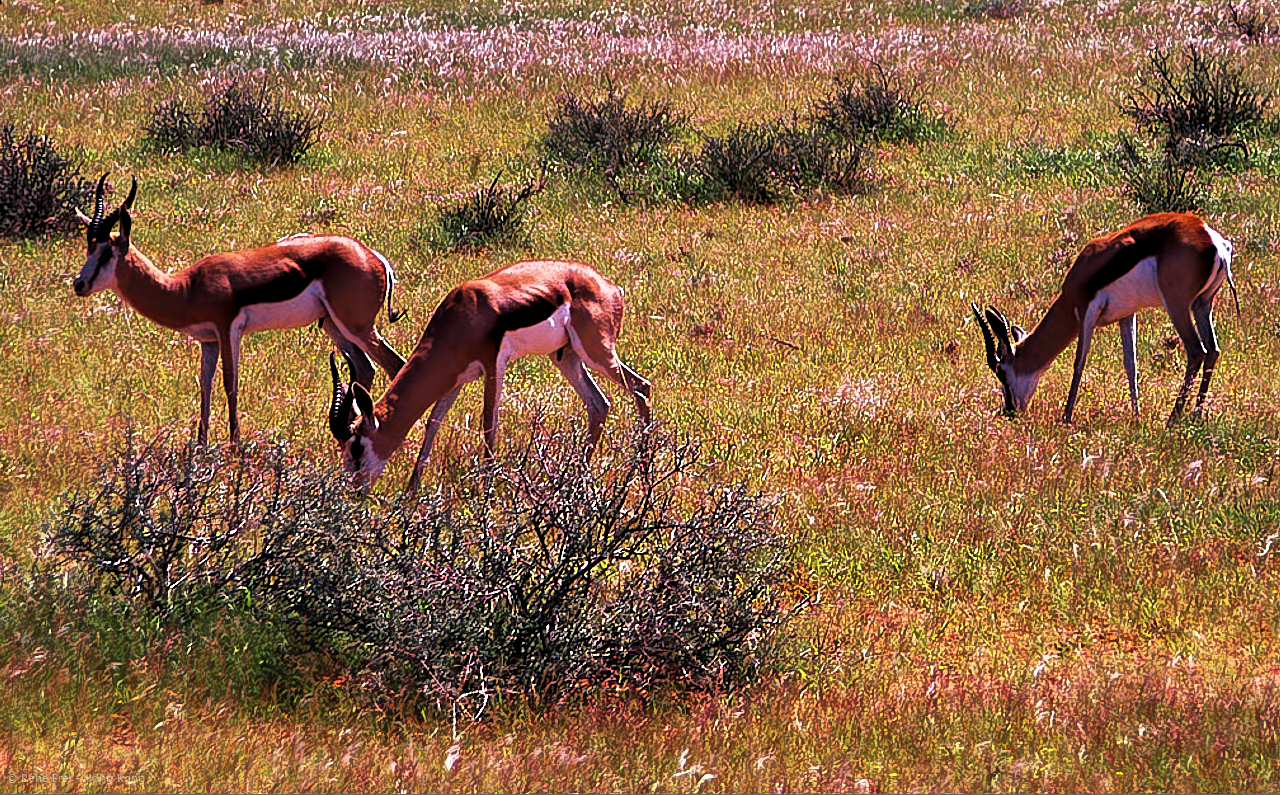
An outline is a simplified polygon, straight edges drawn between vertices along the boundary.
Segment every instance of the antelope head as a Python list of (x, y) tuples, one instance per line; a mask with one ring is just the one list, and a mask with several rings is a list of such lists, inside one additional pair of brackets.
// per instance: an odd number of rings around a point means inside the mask
[[(358, 488), (366, 492), (386, 467), (387, 459), (377, 455), (370, 435), (375, 434), (379, 429), (379, 423), (375, 415), (373, 401), (368, 391), (359, 383), (353, 380), (345, 385), (340, 378), (335, 355), (331, 352), (330, 359), (333, 393), (328, 419), (330, 431), (341, 447), (343, 468), (354, 476)], [(347, 361), (350, 375), (352, 370), (351, 361), (344, 351), (343, 356)]]
[[(77, 210), (77, 217), (87, 228), (87, 251), (86, 260), (74, 282), (74, 290), (77, 296), (85, 297), (114, 286), (116, 277), (116, 265), (128, 255), (130, 243), (131, 219), (129, 212), (137, 190), (137, 180), (133, 178), (131, 191), (121, 205), (104, 218), (104, 189), (108, 174), (104, 174), (97, 184), (95, 200), (95, 215), (91, 218)], [(112, 231), (118, 221), (120, 225), (120, 233), (113, 238)]]
[(988, 307), (984, 316), (976, 303), (971, 303), (971, 309), (983, 333), (985, 343), (987, 365), (1000, 381), (1004, 400), (1004, 412), (1010, 414), (1025, 410), (1038, 384), (1043, 369), (1024, 374), (1018, 366), (1018, 344), (1028, 335), (1021, 327), (1011, 324), (1000, 311), (993, 307)]

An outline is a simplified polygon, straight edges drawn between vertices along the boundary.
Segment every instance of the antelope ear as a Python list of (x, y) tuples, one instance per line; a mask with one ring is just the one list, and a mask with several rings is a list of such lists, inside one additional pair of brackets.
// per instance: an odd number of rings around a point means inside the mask
[(1027, 337), (1027, 332), (1021, 327), (1015, 324), (1010, 326), (1010, 331), (1012, 340), (1015, 346)]
[(92, 219), (86, 215), (78, 208), (76, 208), (75, 212), (77, 220), (81, 225), (86, 227), (92, 223)]
[(356, 406), (359, 412), (364, 418), (365, 423), (372, 429), (377, 430), (378, 424), (374, 412), (373, 400), (368, 392), (362, 385), (357, 382), (353, 382), (350, 386), (350, 391), (352, 392)]

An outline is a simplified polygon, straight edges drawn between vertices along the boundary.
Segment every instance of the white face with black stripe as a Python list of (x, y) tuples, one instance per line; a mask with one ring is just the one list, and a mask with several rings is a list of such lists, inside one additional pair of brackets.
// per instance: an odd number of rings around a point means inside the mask
[(86, 297), (114, 286), (116, 282), (116, 265), (122, 254), (114, 240), (91, 244), (86, 260), (74, 282), (74, 291), (77, 296)]
[(367, 492), (382, 473), (387, 463), (387, 459), (382, 458), (375, 453), (372, 440), (361, 432), (365, 424), (363, 420), (358, 420), (350, 437), (346, 441), (341, 443), (343, 469), (352, 475), (358, 489)]
[(997, 372), (1002, 388), (1006, 413), (1024, 412), (1036, 390), (1044, 370), (1027, 373), (1018, 373), (1009, 361), (999, 363)]

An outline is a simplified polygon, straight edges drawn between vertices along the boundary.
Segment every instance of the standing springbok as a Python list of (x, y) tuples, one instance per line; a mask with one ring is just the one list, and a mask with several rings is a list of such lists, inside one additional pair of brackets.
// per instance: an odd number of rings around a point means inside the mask
[(415, 350), (376, 404), (361, 383), (343, 386), (332, 354), (333, 399), (328, 418), (331, 432), (342, 447), (343, 464), (363, 490), (371, 487), (392, 454), (403, 445), (413, 424), (432, 407), (408, 489), (415, 492), (442, 420), (464, 385), (484, 375), (484, 441), (486, 457), (492, 457), (496, 448), (498, 411), (506, 368), (517, 357), (547, 353), (584, 402), (589, 418), (589, 453), (599, 439), (610, 404), (585, 368), (593, 368), (632, 395), (641, 423), (649, 424), (651, 384), (620, 360), (614, 346), (624, 318), (623, 291), (585, 264), (565, 261), (528, 261), (512, 264), (454, 288), (436, 308)]
[[(77, 211), (80, 221), (87, 226), (87, 259), (73, 285), (76, 295), (85, 297), (109, 288), (137, 312), (160, 325), (186, 333), (201, 343), (199, 445), (207, 444), (212, 384), (220, 354), (232, 442), (240, 440), (237, 415), (238, 363), (242, 336), (261, 330), (296, 328), (317, 321), (352, 363), (355, 380), (369, 387), (375, 374), (369, 356), (393, 378), (405, 362), (374, 329), (375, 318), (385, 301), (391, 322), (399, 316), (389, 305), (395, 277), (388, 259), (351, 237), (296, 235), (256, 249), (210, 255), (174, 274), (161, 273), (130, 241), (132, 204), (138, 188), (134, 177), (129, 195), (118, 209), (103, 218), (105, 173), (97, 185), (95, 214), (92, 219)], [(119, 222), (119, 234), (112, 236), (112, 228)]]
[(1065, 277), (1062, 290), (1034, 331), (1029, 334), (1012, 324), (994, 307), (988, 307), (984, 318), (976, 303), (970, 305), (985, 338), (987, 364), (1001, 381), (1006, 413), (1025, 410), (1047, 366), (1078, 337), (1073, 377), (1062, 421), (1070, 424), (1081, 378), (1096, 327), (1120, 322), (1124, 362), (1134, 415), (1138, 413), (1135, 340), (1136, 310), (1164, 306), (1187, 352), (1187, 369), (1168, 422), (1172, 425), (1181, 415), (1197, 372), (1203, 371), (1195, 412), (1201, 410), (1219, 354), (1212, 319), (1212, 304), (1224, 280), (1231, 284), (1232, 244), (1195, 214), (1161, 213), (1145, 217), (1112, 234), (1092, 240), (1084, 247)]

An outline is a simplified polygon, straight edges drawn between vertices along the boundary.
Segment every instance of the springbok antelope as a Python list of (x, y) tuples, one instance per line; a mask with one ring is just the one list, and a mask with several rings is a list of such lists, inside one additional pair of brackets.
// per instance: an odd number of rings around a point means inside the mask
[[(207, 444), (213, 378), (220, 354), (232, 442), (240, 440), (237, 415), (238, 361), (242, 336), (259, 330), (297, 328), (317, 320), (352, 364), (355, 380), (371, 386), (374, 372), (369, 356), (393, 378), (405, 362), (376, 331), (373, 321), (385, 301), (391, 322), (399, 316), (389, 305), (395, 279), (390, 263), (381, 254), (349, 237), (295, 235), (255, 249), (211, 255), (174, 274), (161, 273), (131, 242), (131, 206), (137, 191), (136, 177), (126, 201), (104, 218), (105, 173), (97, 185), (95, 214), (92, 219), (77, 211), (80, 221), (87, 226), (87, 259), (74, 283), (75, 294), (83, 298), (109, 288), (137, 312), (160, 325), (186, 333), (201, 343), (199, 444)], [(118, 221), (119, 233), (113, 237), (112, 230)]]
[(1081, 378), (1096, 327), (1120, 322), (1123, 347), (1123, 358), (1134, 415), (1138, 413), (1135, 340), (1136, 310), (1164, 306), (1187, 352), (1187, 369), (1168, 422), (1172, 424), (1180, 418), (1197, 372), (1203, 372), (1195, 409), (1200, 412), (1219, 354), (1212, 319), (1212, 304), (1224, 280), (1231, 285), (1232, 244), (1195, 214), (1161, 213), (1144, 217), (1117, 232), (1089, 241), (1066, 274), (1061, 292), (1031, 334), (1012, 324), (993, 306), (983, 315), (976, 303), (970, 305), (985, 338), (987, 363), (1002, 385), (1006, 413), (1024, 410), (1049, 364), (1078, 337), (1073, 377), (1062, 421), (1070, 424)]
[(484, 375), (483, 431), (486, 457), (492, 458), (496, 447), (498, 411), (506, 368), (517, 357), (547, 353), (584, 402), (589, 417), (589, 455), (599, 438), (610, 404), (587, 371), (588, 365), (631, 394), (642, 424), (650, 423), (650, 383), (620, 360), (614, 346), (624, 318), (623, 291), (585, 264), (566, 261), (529, 261), (512, 264), (454, 288), (436, 308), (415, 350), (376, 404), (361, 383), (343, 386), (332, 353), (331, 366), (334, 390), (328, 417), (331, 433), (342, 447), (343, 466), (355, 475), (357, 484), (366, 491), (381, 473), (389, 457), (404, 443), (411, 428), (428, 408), (432, 409), (407, 490), (415, 492), (441, 422), (464, 385)]

